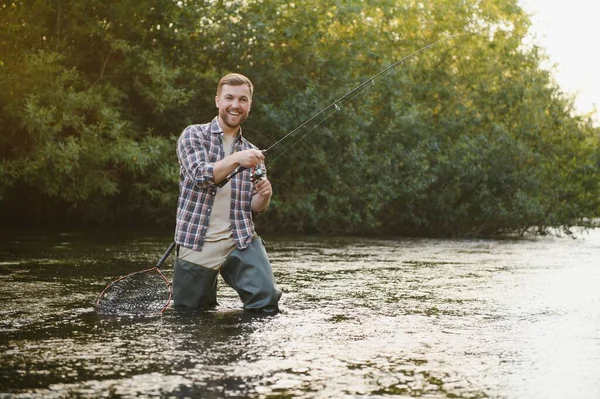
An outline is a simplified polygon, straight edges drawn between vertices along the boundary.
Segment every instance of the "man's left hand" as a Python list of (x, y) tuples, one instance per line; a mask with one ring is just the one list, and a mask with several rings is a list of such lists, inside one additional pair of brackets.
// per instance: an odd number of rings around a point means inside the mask
[(255, 192), (259, 195), (266, 199), (270, 199), (272, 195), (272, 189), (270, 181), (265, 177), (262, 177), (255, 182)]

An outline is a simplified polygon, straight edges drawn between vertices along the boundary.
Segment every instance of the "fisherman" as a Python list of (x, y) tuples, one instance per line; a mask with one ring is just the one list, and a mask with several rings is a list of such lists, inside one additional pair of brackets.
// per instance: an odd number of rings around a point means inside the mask
[[(227, 284), (236, 290), (242, 300), (244, 309), (277, 313), (279, 300), (282, 294), (275, 282), (271, 266), (262, 240), (255, 231), (253, 215), (264, 211), (268, 208), (272, 194), (272, 186), (266, 175), (263, 153), (242, 135), (241, 125), (248, 116), (252, 105), (253, 85), (248, 78), (240, 74), (226, 74), (219, 82), (215, 99), (218, 114), (210, 123), (187, 126), (179, 138), (177, 144), (177, 154), (180, 166), (180, 190), (176, 220), (175, 241), (178, 245), (173, 278), (173, 298), (175, 306), (194, 308), (210, 308), (216, 306), (217, 280), (219, 272)], [(263, 173), (259, 179), (252, 178), (255, 167)], [(238, 168), (243, 170), (230, 177)]]

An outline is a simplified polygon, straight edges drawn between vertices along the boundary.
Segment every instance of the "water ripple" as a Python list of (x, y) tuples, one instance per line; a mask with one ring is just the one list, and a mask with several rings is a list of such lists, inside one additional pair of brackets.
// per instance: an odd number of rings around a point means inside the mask
[(99, 291), (113, 278), (150, 265), (162, 254), (165, 239), (151, 236), (123, 239), (69, 235), (22, 237), (0, 249), (1, 286), (0, 323), (1, 374), (0, 397), (32, 398), (95, 397), (317, 398), (451, 397), (456, 398), (600, 398), (600, 307), (598, 256), (600, 248), (600, 230), (595, 230), (577, 240), (549, 237), (521, 240), (407, 240), (339, 238), (268, 239), (268, 249), (283, 296), (279, 315), (264, 316), (242, 312), (236, 293), (220, 282), (218, 309), (208, 312), (169, 310), (161, 317), (96, 315), (92, 306)]

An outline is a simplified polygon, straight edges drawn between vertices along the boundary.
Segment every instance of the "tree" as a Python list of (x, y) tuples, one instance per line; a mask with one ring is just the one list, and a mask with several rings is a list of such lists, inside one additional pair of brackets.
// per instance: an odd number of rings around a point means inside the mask
[(264, 229), (301, 232), (387, 234), (487, 235), (580, 224), (600, 213), (599, 132), (586, 117), (573, 114), (573, 100), (563, 95), (549, 73), (540, 67), (546, 55), (537, 47), (523, 45), (530, 21), (515, 1), (442, 0), (413, 2), (340, 0), (326, 3), (314, 0), (300, 2), (167, 0), (100, 2), (96, 0), (49, 2), (10, 1), (0, 11), (0, 130), (0, 202), (20, 219), (61, 219), (173, 224), (178, 169), (173, 142), (187, 124), (207, 122), (214, 117), (214, 92), (217, 80), (226, 72), (239, 71), (249, 76), (256, 86), (252, 115), (244, 125), (244, 133), (261, 148), (267, 148), (343, 94), (402, 57), (441, 38), (448, 38), (399, 66), (296, 143), (314, 124), (280, 143), (267, 153), (269, 176), (276, 190), (270, 211), (257, 220)]

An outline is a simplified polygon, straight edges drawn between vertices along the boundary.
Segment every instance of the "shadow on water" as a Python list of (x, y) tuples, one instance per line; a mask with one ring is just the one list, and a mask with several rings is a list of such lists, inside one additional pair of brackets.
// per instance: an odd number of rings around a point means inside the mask
[[(530, 240), (408, 240), (340, 238), (267, 238), (268, 249), (283, 296), (279, 315), (265, 315), (243, 312), (237, 295), (220, 281), (218, 308), (206, 312), (170, 308), (161, 316), (99, 316), (93, 309), (96, 297), (105, 285), (118, 276), (154, 265), (170, 242), (170, 234), (88, 234), (32, 233), (0, 236), (0, 374), (0, 397), (91, 397), (314, 398), (346, 397), (515, 398), (599, 398), (600, 328), (597, 257), (600, 252), (600, 230), (576, 240), (549, 237)], [(172, 275), (172, 261), (163, 270), (169, 279)]]

